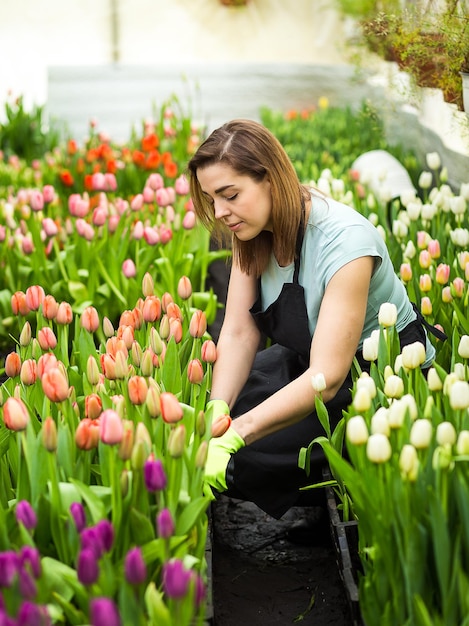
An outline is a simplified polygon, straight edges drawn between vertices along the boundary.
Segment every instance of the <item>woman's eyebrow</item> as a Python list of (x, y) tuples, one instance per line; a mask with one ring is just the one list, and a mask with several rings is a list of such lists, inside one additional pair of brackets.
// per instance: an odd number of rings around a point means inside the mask
[(221, 193), (227, 189), (234, 186), (233, 184), (227, 184), (229, 185), (225, 185), (219, 188), (215, 189), (215, 193), (217, 194)]

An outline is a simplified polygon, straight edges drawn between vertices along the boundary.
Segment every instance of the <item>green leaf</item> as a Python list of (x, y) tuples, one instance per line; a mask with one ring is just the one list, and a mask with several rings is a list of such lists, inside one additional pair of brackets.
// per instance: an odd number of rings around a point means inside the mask
[(162, 369), (162, 381), (164, 388), (164, 390), (172, 393), (176, 395), (180, 394), (182, 390), (182, 378), (178, 347), (173, 338), (171, 338), (167, 345), (164, 361), (164, 366)]
[(104, 496), (110, 496), (110, 489), (105, 487), (92, 486), (88, 486), (78, 480), (71, 478), (70, 481), (75, 487), (78, 493), (86, 503), (90, 512), (91, 517), (94, 524), (106, 517), (106, 508), (103, 501)]
[(210, 503), (208, 498), (200, 497), (191, 501), (177, 517), (176, 526), (176, 535), (186, 535), (195, 525), (197, 521), (207, 508)]
[(155, 539), (155, 529), (153, 524), (150, 520), (148, 516), (141, 513), (134, 508), (131, 508), (129, 516), (129, 521), (131, 533), (133, 540), (138, 545), (142, 545)]

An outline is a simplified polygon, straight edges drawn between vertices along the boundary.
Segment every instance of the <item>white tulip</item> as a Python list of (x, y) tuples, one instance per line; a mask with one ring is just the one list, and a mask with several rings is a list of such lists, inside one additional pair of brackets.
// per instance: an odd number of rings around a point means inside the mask
[(363, 351), (363, 358), (367, 361), (376, 361), (378, 357), (378, 341), (372, 336), (364, 339), (362, 351)]
[(383, 433), (376, 433), (369, 436), (366, 450), (368, 459), (372, 462), (377, 464), (386, 463), (391, 458), (392, 450), (389, 439)]
[(453, 372), (450, 372), (445, 378), (443, 385), (443, 392), (444, 394), (449, 396), (450, 394), (450, 390), (452, 386), (455, 382), (460, 380), (458, 376)]
[(434, 204), (433, 203), (431, 204), (427, 203), (422, 206), (421, 215), (422, 220), (426, 220), (430, 221), (434, 218), (438, 211), (438, 207)]
[(437, 426), (436, 435), (436, 439), (439, 445), (443, 446), (448, 445), (452, 446), (456, 442), (457, 436), (456, 431), (453, 425), (450, 422), (446, 421), (441, 423)]
[(459, 362), (454, 364), (453, 368), (453, 372), (457, 377), (460, 380), (464, 381), (466, 376), (466, 372), (465, 365)]
[(418, 180), (418, 184), (421, 189), (429, 189), (432, 184), (433, 178), (431, 172), (425, 171), (423, 171), (420, 175)]
[(417, 221), (419, 218), (421, 214), (422, 208), (422, 204), (419, 202), (412, 202), (408, 204), (407, 208), (407, 212), (408, 216), (411, 221)]
[(417, 451), (413, 445), (409, 444), (405, 444), (402, 449), (399, 459), (399, 466), (402, 473), (405, 477), (412, 481), (416, 480), (418, 472), (418, 466), (419, 464)]
[(403, 395), (404, 391), (404, 384), (403, 379), (396, 375), (391, 375), (393, 376), (389, 376), (385, 382), (384, 388), (384, 392), (388, 398), (399, 398)]
[(394, 399), (389, 407), (388, 419), (390, 427), (393, 429), (398, 429), (403, 425), (406, 413), (406, 407), (402, 401), (398, 399)]
[(415, 369), (425, 362), (426, 354), (425, 347), (422, 343), (418, 341), (404, 346), (401, 353), (403, 366), (408, 369)]
[(389, 436), (390, 432), (390, 427), (388, 417), (389, 410), (385, 407), (380, 407), (372, 417), (371, 422), (370, 428), (372, 434), (379, 433)]
[(368, 193), (367, 195), (366, 202), (367, 208), (372, 210), (375, 209), (376, 205), (376, 200), (375, 196), (371, 193)]
[(456, 228), (455, 230), (451, 230), (449, 234), (452, 242), (454, 244), (462, 247), (466, 247), (469, 243), (469, 230), (462, 228)]
[(422, 418), (416, 420), (412, 425), (410, 433), (410, 442), (415, 448), (420, 449), (425, 449), (429, 447), (431, 440), (432, 436), (433, 428), (431, 421)]
[(311, 377), (311, 381), (313, 389), (318, 393), (320, 393), (326, 389), (326, 383), (325, 378), (323, 373), (319, 372)]
[(400, 354), (396, 357), (394, 365), (394, 371), (398, 374), (402, 368), (403, 369), (405, 370), (402, 360), (402, 355)]
[(466, 209), (466, 203), (465, 199), (461, 196), (455, 196), (452, 198), (450, 198), (450, 204), (451, 212), (456, 215), (461, 215), (465, 213)]
[(392, 376), (395, 374), (393, 368), (389, 365), (385, 365), (384, 371), (383, 373), (383, 377), (385, 381), (391, 376)]
[(461, 410), (469, 408), (469, 383), (461, 380), (456, 380), (451, 386), (449, 390), (449, 401), (450, 405), (453, 410)]
[(411, 239), (407, 244), (404, 251), (404, 258), (411, 260), (412, 259), (416, 256), (416, 249), (415, 245)]
[(395, 304), (388, 302), (386, 302), (381, 304), (378, 315), (378, 321), (381, 326), (388, 327), (395, 326), (397, 319), (397, 308)]
[(440, 168), (441, 166), (441, 160), (439, 154), (436, 152), (431, 152), (426, 154), (426, 162), (428, 167), (432, 170), (436, 170)]
[(463, 455), (469, 455), (469, 430), (463, 430), (459, 433), (456, 445), (456, 449), (458, 454)]
[(407, 207), (408, 204), (416, 199), (415, 190), (411, 189), (406, 189), (401, 193), (400, 197), (400, 201), (402, 206)]
[(377, 393), (375, 381), (367, 372), (363, 372), (358, 379), (356, 383), (356, 389), (362, 388), (366, 388), (371, 398), (375, 398)]
[(462, 335), (458, 346), (458, 354), (463, 358), (469, 359), (469, 335)]
[(460, 190), (460, 194), (465, 200), (469, 201), (469, 183), (461, 183)]
[(361, 387), (356, 389), (353, 399), (352, 404), (355, 410), (359, 412), (365, 412), (371, 407), (372, 399), (368, 390), (366, 387)]
[(428, 371), (427, 376), (427, 380), (428, 386), (431, 391), (440, 391), (443, 387), (443, 383), (439, 376), (437, 370), (432, 366)]
[(367, 442), (369, 435), (367, 426), (363, 416), (357, 415), (350, 418), (347, 423), (346, 430), (346, 434), (348, 441), (354, 445), (362, 445)]
[(405, 238), (408, 234), (408, 228), (406, 224), (401, 220), (394, 220), (392, 226), (392, 232), (393, 234), (396, 238), (401, 239)]
[(410, 419), (413, 421), (417, 418), (418, 414), (418, 409), (417, 404), (415, 398), (412, 394), (405, 394), (401, 399), (401, 401), (408, 410)]
[(343, 179), (339, 179), (333, 178), (331, 182), (331, 188), (334, 195), (338, 196), (342, 196), (344, 192), (345, 188), (345, 184)]
[(379, 222), (379, 217), (375, 212), (371, 212), (368, 216), (368, 220), (371, 221), (369, 222), (375, 226), (377, 226)]

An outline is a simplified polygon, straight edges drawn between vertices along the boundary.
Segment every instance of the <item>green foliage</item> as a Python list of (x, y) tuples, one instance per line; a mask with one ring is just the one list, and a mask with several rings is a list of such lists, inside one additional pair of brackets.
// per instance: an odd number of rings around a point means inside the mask
[(29, 112), (25, 108), (22, 95), (12, 103), (6, 101), (4, 112), (6, 118), (4, 123), (0, 124), (0, 148), (8, 158), (14, 155), (29, 162), (34, 159), (43, 157), (45, 153), (57, 146), (59, 141), (59, 134), (57, 130), (47, 127), (44, 117), (44, 106), (34, 105)]

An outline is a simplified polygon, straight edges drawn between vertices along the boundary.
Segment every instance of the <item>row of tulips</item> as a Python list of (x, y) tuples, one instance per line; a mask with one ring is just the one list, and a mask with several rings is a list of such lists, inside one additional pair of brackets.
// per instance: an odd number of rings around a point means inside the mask
[[(321, 444), (328, 458), (344, 519), (357, 518), (362, 570), (359, 574), (359, 602), (364, 623), (368, 626), (461, 626), (468, 623), (469, 605), (469, 508), (469, 308), (469, 231), (467, 227), (467, 203), (469, 199), (469, 184), (463, 183), (455, 193), (445, 182), (446, 174), (436, 153), (427, 155), (427, 168), (419, 178), (419, 193), (393, 200), (369, 191), (366, 180), (357, 177), (353, 187), (346, 190), (342, 182), (323, 173), (318, 185), (361, 210), (380, 230), (387, 243), (395, 266), (410, 297), (419, 307), (426, 321), (437, 326), (449, 336), (444, 342), (429, 335), (436, 348), (436, 359), (426, 376), (420, 370), (426, 356), (419, 342), (400, 350), (395, 328), (396, 312), (392, 304), (382, 305), (379, 315), (380, 329), (364, 342), (364, 356), (371, 364), (370, 374), (362, 373), (357, 364), (351, 404), (337, 428), (331, 433), (326, 408), (318, 399), (317, 408), (326, 433), (301, 451), (299, 464), (307, 470), (311, 448)], [(312, 383), (319, 392), (325, 387), (315, 378)]]
[[(229, 424), (228, 415), (214, 422), (205, 410), (217, 348), (207, 333), (206, 314), (193, 306), (191, 282), (187, 276), (180, 277), (174, 297), (168, 291), (157, 295), (151, 274), (144, 275), (142, 294), (133, 309), (123, 310), (116, 329), (109, 318), (102, 318), (95, 307), (89, 306), (79, 315), (73, 313), (69, 303), (58, 303), (38, 285), (30, 286), (24, 294), (14, 294), (13, 303), (22, 327), (15, 350), (7, 355), (5, 363), (6, 379), (0, 390), (0, 612), (4, 624), (44, 624), (61, 623), (112, 626), (119, 624), (203, 624), (207, 602), (207, 575), (205, 555), (207, 535), (207, 507), (211, 498), (203, 489), (203, 473), (209, 437), (222, 434)], [(24, 313), (35, 314), (35, 332)]]

